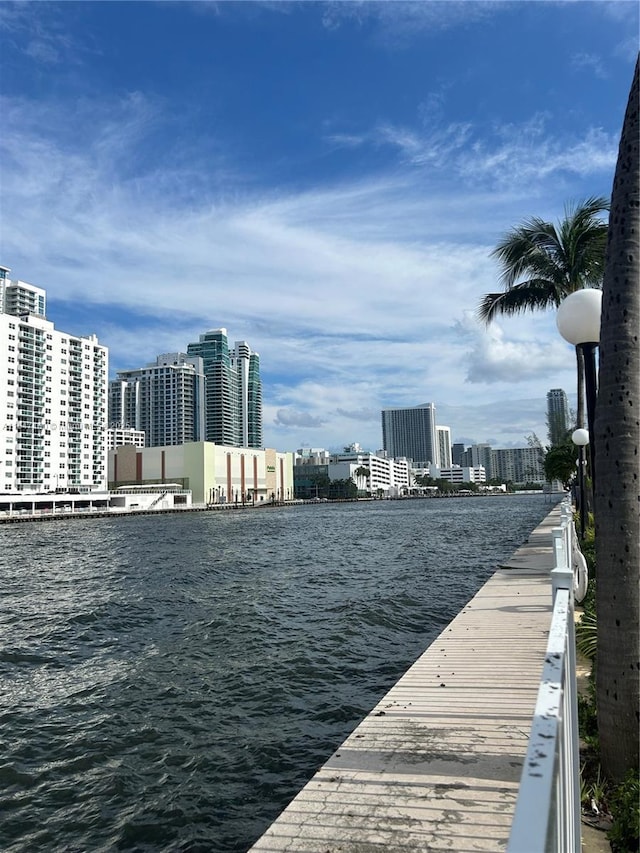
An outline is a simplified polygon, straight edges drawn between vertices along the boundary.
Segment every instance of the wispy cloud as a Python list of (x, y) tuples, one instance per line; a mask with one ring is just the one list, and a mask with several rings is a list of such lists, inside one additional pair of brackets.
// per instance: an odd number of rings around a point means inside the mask
[(594, 54), (580, 52), (573, 55), (571, 59), (571, 63), (574, 69), (581, 71), (585, 70), (591, 72), (597, 77), (605, 80), (608, 75), (601, 57)]
[(78, 47), (61, 21), (59, 12), (54, 4), (14, 2), (3, 2), (0, 6), (0, 30), (11, 40), (19, 38), (22, 52), (37, 64), (48, 66), (56, 65), (64, 61), (70, 61), (74, 64), (78, 61), (74, 54)]
[[(530, 207), (530, 197), (513, 186), (502, 195), (471, 192), (469, 185), (428, 193), (407, 174), (397, 172), (305, 192), (250, 193), (234, 198), (224, 197), (224, 180), (200, 193), (196, 204), (184, 185), (196, 185), (197, 166), (183, 171), (180, 161), (155, 181), (156, 166), (131, 176), (127, 157), (164, 121), (159, 107), (134, 94), (114, 104), (75, 106), (87, 111), (78, 145), (63, 126), (72, 117), (5, 99), (5, 130), (1, 143), (10, 164), (4, 187), (4, 202), (14, 213), (4, 224), (14, 257), (5, 262), (29, 268), (31, 277), (55, 293), (58, 305), (79, 300), (97, 310), (92, 327), (111, 348), (113, 364), (121, 369), (152, 361), (159, 352), (183, 349), (205, 329), (226, 325), (232, 340), (247, 339), (261, 355), (265, 382), (266, 432), (272, 443), (291, 447), (292, 437), (330, 425), (330, 434), (358, 438), (379, 433), (378, 409), (391, 405), (411, 405), (428, 400), (451, 402), (463, 394), (470, 404), (486, 399), (486, 390), (544, 378), (563, 365), (557, 346), (549, 345), (549, 330), (539, 329), (537, 339), (513, 340), (517, 327), (470, 331), (469, 313), (463, 331), (455, 321), (474, 309), (480, 294), (493, 288), (496, 272), (489, 258), (491, 221), (496, 232)], [(488, 171), (489, 145), (449, 161), (456, 169)], [(291, 376), (287, 386), (268, 382), (278, 374)]]
[(330, 2), (324, 5), (323, 24), (327, 29), (335, 30), (349, 23), (362, 27), (366, 25), (374, 27), (373, 34), (377, 41), (393, 46), (401, 46), (418, 35), (427, 32), (437, 32), (456, 26), (462, 22), (468, 23), (481, 20), (495, 10), (496, 5), (501, 5), (504, 9), (508, 4), (476, 0), (470, 3), (463, 0), (448, 0), (444, 2), (427, 3), (422, 0), (397, 0), (385, 3), (367, 2), (367, 0), (354, 0), (354, 2)]
[(470, 124), (454, 124), (424, 131), (385, 124), (377, 127), (365, 135), (333, 135), (327, 138), (333, 144), (353, 148), (368, 145), (375, 147), (386, 146), (397, 150), (401, 161), (428, 174), (434, 173), (446, 167), (449, 173), (475, 186), (522, 187), (558, 175), (569, 174), (586, 175), (599, 172), (608, 174), (616, 162), (618, 139), (614, 134), (608, 134), (600, 128), (590, 128), (585, 135), (574, 134), (572, 138), (554, 137), (549, 118), (539, 114), (519, 125), (509, 124), (482, 129), (482, 133)]

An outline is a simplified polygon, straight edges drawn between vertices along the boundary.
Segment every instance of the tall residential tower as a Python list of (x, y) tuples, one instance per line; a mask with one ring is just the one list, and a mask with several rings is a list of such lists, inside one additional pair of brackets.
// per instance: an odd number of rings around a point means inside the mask
[(8, 268), (0, 266), (0, 423), (0, 492), (92, 491), (106, 489), (107, 463), (106, 427), (108, 352), (93, 335), (80, 337), (59, 331), (45, 317), (46, 296), (44, 290), (21, 281), (10, 281)]
[(226, 328), (221, 328), (201, 334), (198, 342), (190, 343), (187, 348), (187, 354), (201, 358), (206, 379), (206, 407), (205, 420), (206, 440), (227, 446), (246, 447), (259, 449), (263, 447), (262, 424), (262, 392), (259, 354), (252, 352), (246, 341), (235, 342), (233, 352), (229, 348)]
[(204, 440), (205, 434), (205, 380), (202, 361), (199, 357), (190, 357), (183, 353), (170, 353), (157, 356), (156, 362), (139, 369), (118, 372), (116, 380), (109, 383), (109, 426), (113, 428), (141, 430), (146, 434), (145, 444), (149, 447), (175, 445)]
[(570, 426), (570, 418), (567, 397), (565, 391), (561, 389), (551, 389), (547, 394), (547, 418), (548, 436), (550, 445), (554, 446), (562, 443), (565, 439)]
[(382, 410), (382, 425), (383, 449), (392, 457), (405, 457), (413, 460), (414, 467), (425, 468), (432, 464), (439, 464), (439, 450), (435, 418), (435, 404), (426, 403), (416, 407)]

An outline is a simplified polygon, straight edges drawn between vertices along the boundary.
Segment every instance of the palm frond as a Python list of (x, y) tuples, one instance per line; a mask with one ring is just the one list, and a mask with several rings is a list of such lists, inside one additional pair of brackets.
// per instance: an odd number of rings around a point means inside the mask
[(505, 292), (486, 294), (481, 300), (477, 313), (479, 318), (487, 323), (500, 314), (511, 314), (557, 306), (569, 294), (584, 287), (599, 287), (603, 279), (608, 225), (598, 217), (609, 208), (607, 201), (601, 197), (592, 197), (576, 205), (568, 205), (565, 209), (565, 218), (557, 226), (534, 216), (505, 234), (491, 253), (500, 266), (500, 282)]
[(507, 290), (497, 293), (486, 294), (479, 305), (477, 315), (480, 320), (488, 324), (499, 315), (511, 315), (544, 309), (558, 304), (562, 297), (559, 298), (557, 288), (545, 280), (537, 279), (518, 284)]

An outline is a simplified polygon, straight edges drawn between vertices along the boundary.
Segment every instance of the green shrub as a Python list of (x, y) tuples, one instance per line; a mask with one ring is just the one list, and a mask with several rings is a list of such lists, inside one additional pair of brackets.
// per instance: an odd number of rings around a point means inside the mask
[(610, 795), (609, 804), (612, 817), (612, 827), (608, 833), (608, 837), (613, 853), (637, 853), (640, 843), (640, 782), (638, 770), (632, 770), (628, 774), (623, 783), (617, 786)]
[(595, 661), (597, 646), (597, 622), (596, 613), (590, 609), (584, 611), (581, 616), (580, 621), (576, 623), (576, 645), (579, 652), (591, 661)]

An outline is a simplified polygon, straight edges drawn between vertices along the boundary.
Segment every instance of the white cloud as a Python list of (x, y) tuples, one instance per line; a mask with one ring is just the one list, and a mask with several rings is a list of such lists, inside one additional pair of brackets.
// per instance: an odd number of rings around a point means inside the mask
[(457, 330), (473, 343), (465, 355), (466, 381), (476, 384), (516, 383), (548, 376), (550, 382), (554, 376), (566, 366), (567, 355), (565, 343), (557, 336), (557, 340), (544, 340), (542, 336), (530, 339), (507, 339), (503, 326), (509, 324), (509, 318), (501, 323), (495, 322), (486, 328), (482, 328), (466, 314), (464, 319), (456, 324)]
[[(323, 12), (323, 25), (330, 30), (335, 30), (349, 22), (361, 27), (367, 24), (373, 25), (374, 38), (388, 45), (400, 46), (406, 43), (420, 33), (440, 31), (463, 23), (467, 25), (473, 21), (478, 21), (495, 10), (496, 3), (485, 0), (476, 0), (469, 2), (462, 0), (449, 0), (445, 3), (441, 2), (424, 2), (420, 0), (397, 0), (393, 2), (367, 2), (363, 0), (353, 0), (353, 2), (330, 2), (325, 5)], [(502, 2), (503, 8), (508, 5)]]
[[(517, 128), (501, 129), (491, 144), (463, 147), (473, 129), (447, 128), (427, 139), (385, 129), (387, 141), (414, 150), (414, 163), (366, 178), (298, 193), (281, 188), (268, 194), (246, 190), (228, 194), (234, 163), (223, 148), (203, 181), (197, 152), (163, 151), (158, 160), (142, 164), (140, 149), (149, 135), (160, 134), (167, 119), (160, 104), (134, 93), (123, 100), (101, 105), (78, 101), (73, 115), (60, 104), (36, 108), (25, 101), (4, 100), (2, 146), (4, 157), (3, 191), (5, 259), (16, 275), (46, 287), (62, 313), (65, 301), (95, 307), (91, 328), (70, 331), (98, 333), (111, 350), (111, 363), (121, 369), (150, 362), (161, 352), (182, 350), (208, 328), (227, 327), (231, 341), (245, 339), (260, 353), (265, 395), (265, 434), (268, 445), (291, 449), (305, 443), (339, 446), (354, 440), (375, 449), (381, 445), (379, 409), (431, 401), (451, 413), (453, 433), (517, 443), (530, 431), (544, 429), (544, 396), (549, 387), (571, 387), (573, 363), (556, 338), (550, 317), (509, 319), (485, 331), (471, 319), (481, 295), (496, 288), (496, 269), (488, 254), (497, 236), (525, 215), (549, 213), (538, 208), (529, 187), (535, 176), (538, 196), (556, 217), (567, 199), (554, 188), (553, 174), (569, 159), (560, 142), (542, 134), (543, 122), (530, 131), (544, 151), (556, 154), (556, 167), (534, 163), (533, 142), (516, 144)], [(593, 157), (593, 150), (607, 139), (596, 132), (571, 143), (591, 171), (605, 171), (608, 154)], [(451, 176), (445, 185), (420, 153), (431, 149), (441, 159), (449, 146)], [(537, 400), (537, 415), (527, 401), (517, 416), (514, 400)], [(479, 189), (471, 175), (485, 174), (491, 187)], [(493, 399), (491, 427), (486, 406)]]
[(291, 409), (278, 409), (274, 422), (277, 426), (293, 427), (318, 428), (326, 425), (326, 420), (319, 417), (315, 417), (306, 412), (303, 412)]

